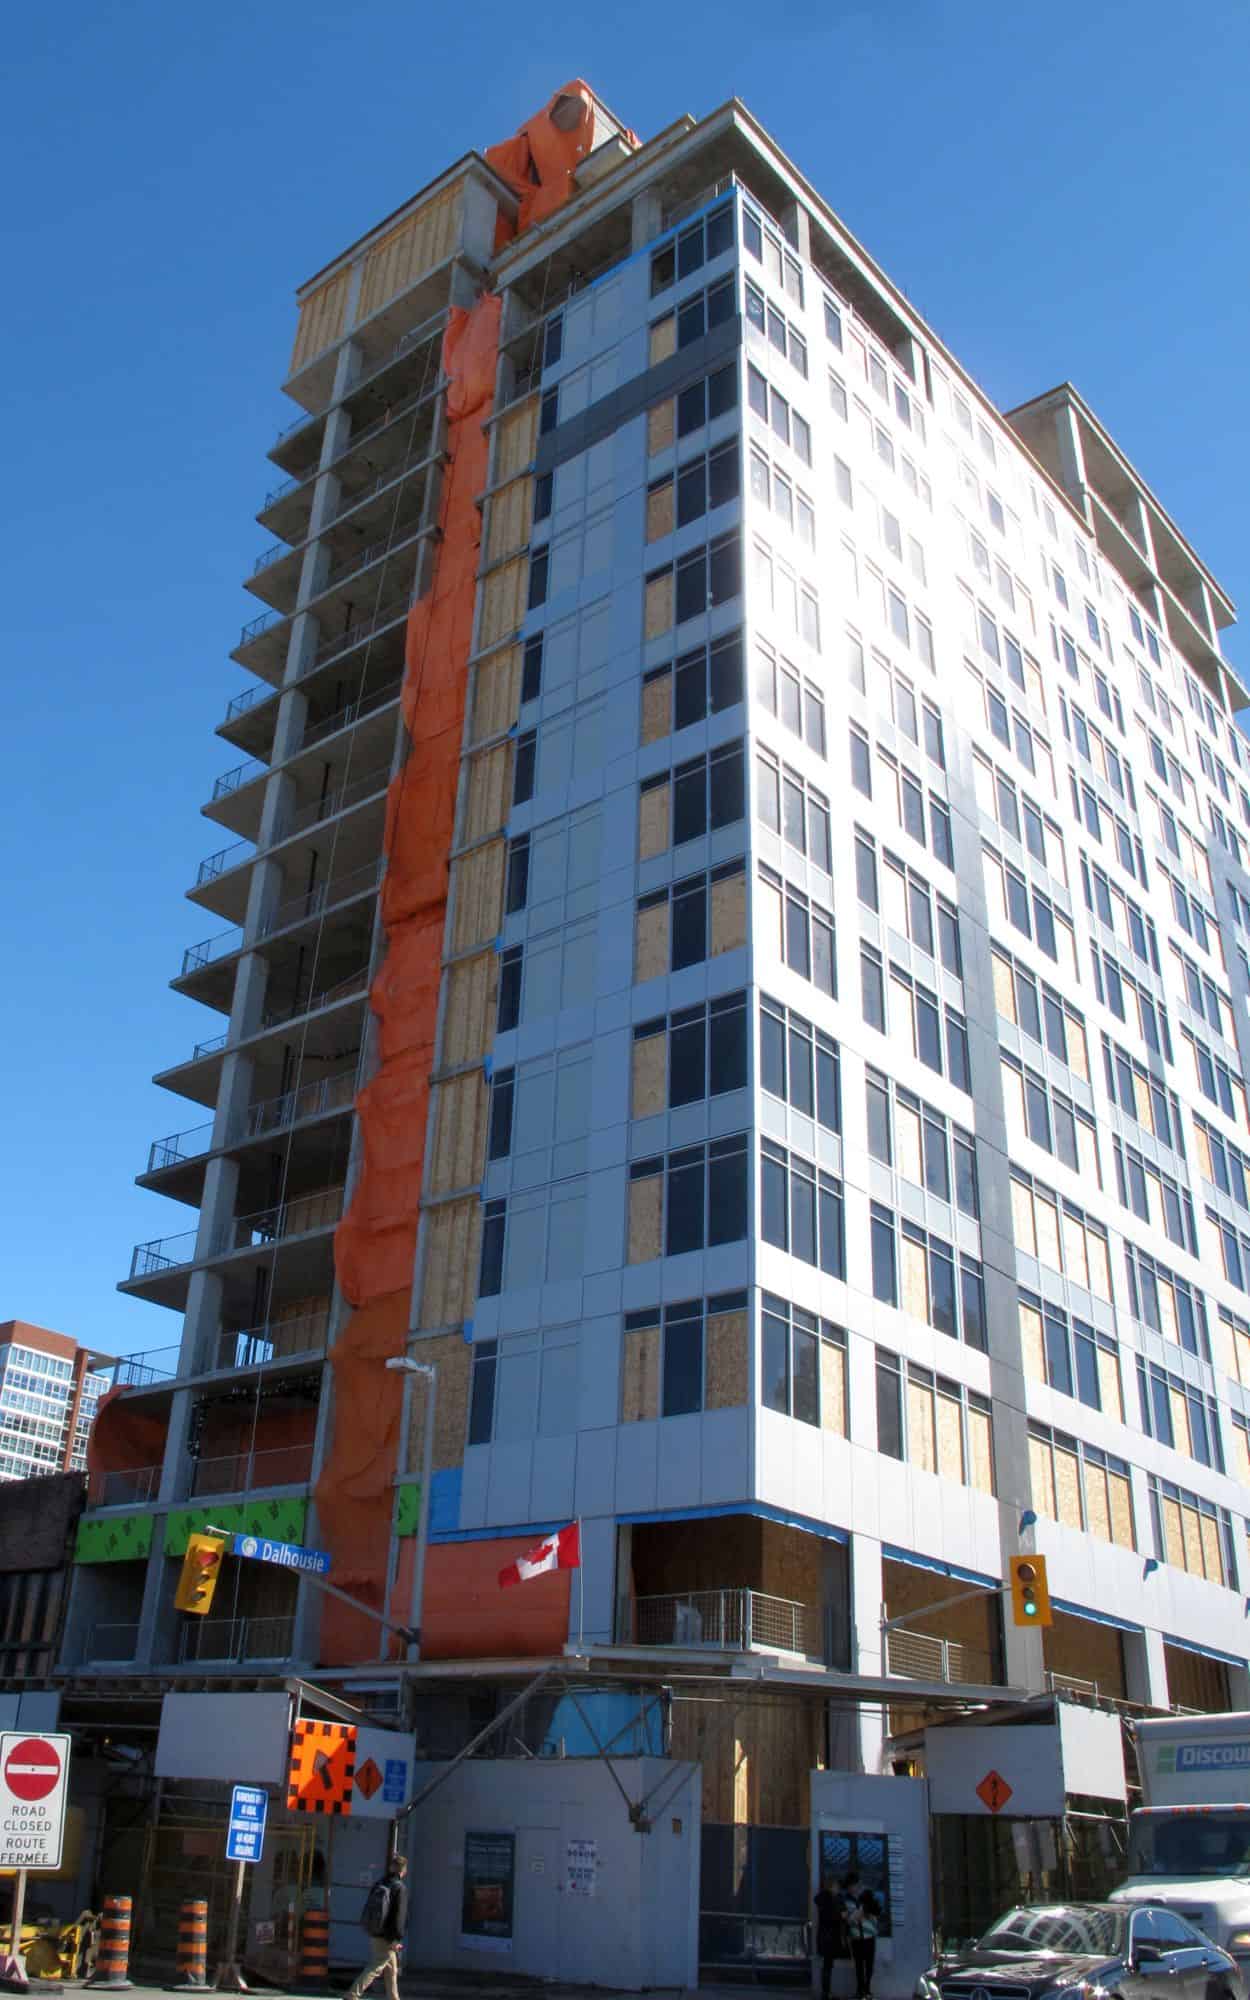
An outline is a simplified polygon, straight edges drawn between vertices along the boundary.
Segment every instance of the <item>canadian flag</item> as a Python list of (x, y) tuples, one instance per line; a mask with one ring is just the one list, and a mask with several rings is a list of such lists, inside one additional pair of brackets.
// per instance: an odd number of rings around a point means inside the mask
[(580, 1567), (580, 1522), (574, 1522), (560, 1530), (499, 1571), (498, 1580), (502, 1588), (525, 1582), (550, 1571)]

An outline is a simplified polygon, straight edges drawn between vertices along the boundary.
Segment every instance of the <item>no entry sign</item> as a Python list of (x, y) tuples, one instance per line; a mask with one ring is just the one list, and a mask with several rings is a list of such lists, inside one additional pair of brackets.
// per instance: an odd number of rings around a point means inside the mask
[(36, 1736), (9, 1731), (0, 1736), (0, 1868), (55, 1869), (60, 1864), (68, 1783), (70, 1737), (66, 1734)]

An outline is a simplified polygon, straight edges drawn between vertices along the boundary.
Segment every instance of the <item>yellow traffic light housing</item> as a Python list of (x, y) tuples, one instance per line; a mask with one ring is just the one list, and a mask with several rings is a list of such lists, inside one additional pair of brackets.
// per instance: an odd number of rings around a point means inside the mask
[(181, 1573), (175, 1596), (175, 1607), (182, 1611), (203, 1616), (209, 1611), (217, 1584), (226, 1547), (225, 1539), (199, 1532), (189, 1534)]
[(1020, 1627), (1050, 1627), (1053, 1621), (1047, 1582), (1045, 1558), (1039, 1555), (1012, 1556), (1009, 1568), (1013, 1623)]

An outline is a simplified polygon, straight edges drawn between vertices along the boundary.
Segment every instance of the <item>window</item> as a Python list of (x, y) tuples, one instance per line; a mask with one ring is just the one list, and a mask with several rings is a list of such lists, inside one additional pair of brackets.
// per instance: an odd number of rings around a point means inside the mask
[(544, 332), (543, 359), (543, 369), (553, 366), (560, 360), (563, 350), (563, 311), (552, 315), (547, 322)]
[(911, 1463), (914, 1467), (992, 1494), (994, 1486), (990, 1402), (987, 1397), (879, 1347), (876, 1353), (878, 1448), (883, 1454)]
[[(1245, 1211), (1250, 1212), (1250, 1159), (1198, 1114), (1192, 1114), (1199, 1169), (1208, 1183), (1230, 1198)], [(1179, 1133), (1179, 1111), (1176, 1125)]]
[(520, 700), (522, 704), (537, 699), (541, 691), (544, 642), (544, 635), (540, 633), (527, 638), (524, 644)]
[(816, 652), (820, 652), (820, 619), (818, 597), (815, 587), (800, 579), (788, 563), (774, 554), (769, 545), (757, 536), (752, 548), (752, 584), (758, 607), (773, 613), (784, 634), (800, 638)]
[(893, 1165), (900, 1176), (975, 1220), (980, 1217), (974, 1142), (971, 1134), (947, 1120), (946, 1116), (880, 1072), (870, 1068), (866, 1072), (866, 1097), (869, 1153), (884, 1165)]
[[(926, 788), (919, 776), (879, 743), (871, 756), (867, 734), (856, 724), (850, 724), (850, 744), (853, 786), (867, 797), (875, 795), (891, 804), (900, 829), (930, 851), (941, 864), (952, 869), (954, 864), (950, 807), (934, 789)], [(876, 766), (875, 781), (872, 765)]]
[[(1220, 1242), (1225, 1275), (1229, 1282), (1244, 1292), (1250, 1293), (1250, 1238), (1235, 1227), (1232, 1222), (1220, 1217), (1211, 1207), (1205, 1210), (1207, 1220), (1218, 1236)], [(1192, 1229), (1192, 1214), (1187, 1210), (1189, 1222)]]
[(967, 1092), (971, 1089), (968, 1060), (967, 1024), (963, 1014), (941, 1002), (933, 992), (892, 961), (889, 966), (889, 1002), (887, 1027), (885, 971), (881, 954), (868, 944), (861, 944), (861, 992), (864, 1021), (896, 1038), (927, 1067), (946, 1076), (958, 1088)]
[(808, 856), (814, 865), (827, 875), (833, 873), (829, 800), (799, 773), (786, 766), (780, 766), (769, 752), (762, 750), (757, 753), (756, 766), (757, 809), (763, 823), (797, 853)]
[(1174, 1093), (1136, 1058), (1109, 1038), (1103, 1036), (1104, 1071), (1108, 1094), (1119, 1109), (1162, 1143), (1183, 1155), (1183, 1138), (1179, 1102)]
[(748, 403), (750, 410), (768, 425), (773, 435), (779, 442), (792, 448), (801, 462), (809, 466), (812, 462), (811, 426), (754, 364), (748, 364)]
[(1022, 1289), (1018, 1306), (1022, 1361), (1026, 1375), (1111, 1416), (1118, 1422), (1124, 1422), (1124, 1404), (1117, 1346), (1113, 1339), (1082, 1320), (1068, 1315), (1055, 1304)]
[(1225, 1510), (1204, 1499), (1150, 1473), (1147, 1480), (1156, 1554), (1162, 1561), (1229, 1588), (1237, 1588), (1237, 1573), (1232, 1544), (1231, 1520)]
[(741, 820), (745, 811), (745, 766), (743, 742), (739, 740), (676, 766), (671, 773), (661, 773), (639, 784), (639, 855), (642, 860)]
[(1176, 921), (1187, 937), (1205, 953), (1213, 955), (1212, 937), (1218, 937), (1214, 915), (1166, 868), (1161, 868), (1160, 872), (1168, 888)]
[(939, 959), (945, 970), (957, 978), (963, 978), (958, 918), (954, 905), (932, 890), (926, 879), (899, 858), (883, 848), (878, 868), (876, 843), (862, 828), (855, 828), (856, 873), (860, 901), (879, 913), (890, 927), (930, 958)]
[[(1166, 1012), (1161, 1002), (1152, 996), (1145, 984), (1109, 953), (1095, 944), (1089, 949), (1095, 988), (1099, 998), (1119, 1020), (1137, 1029), (1146, 1045), (1155, 1055), (1172, 1061), (1172, 1045)], [(1182, 1034), (1188, 1036), (1188, 1030), (1182, 1027)]]
[(1036, 944), (1043, 953), (1074, 976), (1077, 972), (1075, 933), (1071, 922), (1047, 893), (1032, 884), (1021, 870), (1003, 859), (984, 842), (982, 851), (991, 924), (998, 918)]
[(760, 1232), (766, 1242), (837, 1278), (845, 1277), (845, 1258), (842, 1183), (809, 1161), (763, 1138), (760, 1143)]
[(747, 1079), (747, 1030), (745, 993), (739, 992), (639, 1024), (633, 1030), (631, 1116), (642, 1117), (745, 1087)]
[(1136, 1318), (1166, 1339), (1203, 1359), (1210, 1359), (1205, 1300), (1201, 1294), (1146, 1252), (1126, 1241), (1125, 1250), (1130, 1308)]
[(834, 946), (834, 922), (832, 912), (763, 865), (758, 869), (759, 935), (761, 944), (775, 958), (832, 998), (836, 997)]
[(800, 331), (767, 299), (762, 289), (747, 276), (744, 280), (744, 306), (746, 323), (790, 361), (800, 375), (806, 379), (808, 372), (808, 353), (806, 340)]
[(847, 1404), (847, 1348), (845, 1332), (828, 1320), (812, 1314), (767, 1291), (761, 1303), (761, 1403), (770, 1410), (842, 1436), (848, 1435)]
[(533, 518), (535, 524), (550, 519), (552, 504), (554, 476), (551, 472), (540, 476), (535, 480)]
[(870, 1203), (870, 1241), (874, 1298), (902, 1309), (944, 1334), (984, 1351), (986, 1346), (986, 1327), (981, 1264), (933, 1233), (906, 1219), (901, 1220), (879, 1202)]
[(507, 1204), (503, 1199), (484, 1203), (481, 1236), (479, 1279), (479, 1295), (483, 1297), (498, 1295), (502, 1289)]
[(655, 296), (667, 289), (676, 281), (689, 276), (732, 246), (734, 239), (734, 206), (730, 201), (684, 228), (653, 251), (651, 261), (651, 295)]
[(539, 436), (548, 435), (556, 429), (558, 424), (558, 408), (559, 392), (558, 388), (552, 388), (542, 395), (540, 407)]
[(764, 707), (823, 759), (827, 754), (825, 699), (822, 690), (763, 640), (757, 640), (755, 651), (756, 669), (755, 680), (756, 692)]
[(659, 636), (673, 625), (699, 616), (741, 594), (741, 542), (735, 530), (681, 556), (675, 564), (648, 573), (645, 584), (644, 635), (648, 640)]
[(513, 780), (513, 806), (525, 803), (532, 799), (534, 791), (537, 735), (534, 729), (521, 734), (516, 741)]
[(747, 1293), (735, 1292), (632, 1311), (624, 1315), (622, 1330), (621, 1387), (621, 1422), (628, 1423), (693, 1414), (699, 1411), (744, 1404), (747, 1400), (749, 1376)]
[(646, 539), (651, 542), (689, 524), (740, 496), (738, 442), (733, 440), (681, 465), (676, 473), (652, 484), (647, 490)]
[(634, 974), (636, 983), (704, 961), (746, 944), (746, 885), (744, 861), (738, 858), (706, 873), (690, 876), (639, 899), (636, 906)]
[(1154, 817), (1158, 840), (1180, 864), (1186, 874), (1200, 886), (1208, 897), (1212, 896), (1213, 889), (1209, 863), (1202, 842), (1193, 835), (1187, 826), (1178, 821), (1172, 809), (1147, 788), (1147, 800)]
[(1095, 1186), (1102, 1186), (1095, 1126), (1092, 1116), (1040, 1074), (1024, 1066), (1015, 1056), (1003, 1052), (1000, 1062), (1008, 1127), (1061, 1160), (1069, 1168), (1088, 1177)]
[(740, 1134), (634, 1162), (630, 1168), (628, 1210), (628, 1263), (633, 1264), (664, 1255), (676, 1255), (742, 1239), (746, 1233), (747, 1203), (747, 1135)]
[(643, 676), (641, 742), (650, 743), (736, 705), (743, 700), (743, 645), (741, 632), (733, 632), (681, 654), (673, 663), (654, 668)]
[(528, 896), (530, 850), (530, 835), (522, 834), (508, 842), (505, 887), (505, 914), (512, 914), (524, 909)]
[(1065, 1275), (1073, 1283), (1111, 1304), (1113, 1300), (1109, 1239), (1106, 1229), (1085, 1211), (1021, 1169), (1011, 1167), (1011, 1191), (1014, 1238), (1017, 1251)]
[(1235, 1034), (1230, 1000), (1192, 959), (1173, 944), (1170, 948), (1174, 967), (1187, 1003), (1194, 1012), (1227, 1041), (1235, 1042)]
[(1186, 1025), (1182, 1024), (1180, 1032), (1182, 1040), (1188, 1047), (1198, 1088), (1203, 1097), (1244, 1128), (1250, 1129), (1245, 1088), (1239, 1075)]
[(1141, 1219), (1159, 1230), (1178, 1246), (1197, 1256), (1198, 1246), (1190, 1192), (1134, 1147), (1116, 1136), (1113, 1140), (1117, 1190), (1121, 1203)]
[(501, 954), (498, 996), (497, 1033), (502, 1034), (517, 1027), (520, 1017), (522, 984), (523, 946), (513, 946)]
[(1012, 753), (1033, 776), (1044, 779), (1052, 796), (1056, 793), (1053, 759), (1049, 740), (1018, 708), (1011, 706), (1002, 692), (975, 667), (965, 660), (965, 668), (973, 693), (974, 702), (984, 715), (986, 727), (1001, 747)]
[(762, 265), (767, 276), (789, 298), (802, 307), (804, 297), (802, 265), (785, 245), (784, 240), (758, 214), (748, 203), (743, 202), (743, 246)]
[(738, 408), (738, 372), (736, 364), (730, 362), (689, 384), (674, 397), (669, 397), (652, 406), (648, 413), (648, 456), (670, 448), (675, 438), (682, 439)]
[(980, 751), (973, 750), (973, 775), (978, 804), (1015, 842), (1022, 845), (1033, 860), (1066, 887), (1068, 876), (1062, 832), (1057, 822), (1044, 812), (1037, 802), (1005, 772)]
[(750, 454), (750, 489), (753, 498), (759, 501), (782, 521), (786, 528), (796, 533), (801, 544), (809, 550), (814, 550), (816, 541), (815, 510), (811, 498), (800, 489), (796, 489), (788, 475), (773, 466), (761, 448), (753, 445)]
[(1139, 1356), (1137, 1366), (1143, 1430), (1158, 1441), (1215, 1470), (1224, 1471), (1224, 1465), (1216, 1403), (1181, 1378)]
[(760, 1086), (832, 1133), (840, 1133), (840, 1064), (838, 1044), (796, 1012), (765, 996), (760, 1000)]
[(487, 1158), (492, 1161), (507, 1157), (511, 1150), (515, 1085), (515, 1068), (510, 1067), (494, 1071), (491, 1082)]
[(1096, 1447), (1032, 1421), (1027, 1430), (1032, 1503), (1039, 1513), (1119, 1547), (1135, 1548), (1130, 1469), (1126, 1463)]
[(545, 603), (547, 597), (549, 564), (549, 550), (545, 546), (531, 553), (527, 604), (529, 609), (533, 609)]
[(1083, 1015), (1056, 991), (999, 946), (991, 947), (992, 971), (997, 1012), (1075, 1071), (1085, 1083), (1089, 1081), (1088, 1045)]

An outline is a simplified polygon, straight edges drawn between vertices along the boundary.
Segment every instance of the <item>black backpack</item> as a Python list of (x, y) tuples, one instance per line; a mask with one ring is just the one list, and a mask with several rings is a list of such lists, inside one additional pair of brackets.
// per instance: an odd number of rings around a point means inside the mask
[(361, 1913), (360, 1923), (368, 1936), (375, 1939), (381, 1939), (387, 1936), (393, 1896), (392, 1886), (388, 1879), (380, 1878), (371, 1887)]

